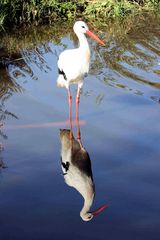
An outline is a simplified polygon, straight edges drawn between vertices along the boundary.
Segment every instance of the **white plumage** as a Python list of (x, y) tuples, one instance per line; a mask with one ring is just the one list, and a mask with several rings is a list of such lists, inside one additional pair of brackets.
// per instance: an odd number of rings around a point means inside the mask
[(89, 30), (87, 24), (82, 21), (77, 21), (74, 25), (73, 29), (79, 40), (79, 47), (75, 49), (71, 49), (63, 51), (60, 55), (59, 58), (58, 63), (59, 75), (57, 81), (57, 85), (60, 87), (66, 87), (69, 91), (69, 87), (70, 83), (76, 83), (78, 84), (78, 88), (77, 97), (79, 97), (80, 90), (83, 84), (83, 80), (86, 74), (87, 75), (88, 74), (90, 61), (90, 50), (88, 42), (85, 36), (85, 34), (89, 35), (91, 37), (95, 40), (104, 45), (104, 42), (103, 42), (94, 34), (90, 31)]

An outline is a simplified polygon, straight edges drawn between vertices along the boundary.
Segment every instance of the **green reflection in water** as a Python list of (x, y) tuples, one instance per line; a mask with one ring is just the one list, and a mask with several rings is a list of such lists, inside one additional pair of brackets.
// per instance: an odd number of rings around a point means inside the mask
[(145, 87), (148, 85), (156, 89), (160, 88), (159, 74), (160, 66), (159, 64), (160, 60), (160, 22), (159, 18), (153, 17), (147, 17), (149, 18), (141, 19), (137, 18), (133, 19), (131, 18), (121, 23), (109, 23), (108, 26), (106, 36), (107, 48), (105, 49), (99, 48), (96, 50), (100, 51), (100, 60), (94, 59), (94, 62), (92, 66), (92, 75), (97, 73), (103, 75), (103, 79), (106, 83), (111, 85), (115, 87), (119, 87), (130, 90), (134, 87), (132, 82), (134, 81), (136, 84), (136, 88), (140, 83), (141, 85), (140, 89), (133, 89), (133, 92), (143, 92), (143, 88), (142, 83)]

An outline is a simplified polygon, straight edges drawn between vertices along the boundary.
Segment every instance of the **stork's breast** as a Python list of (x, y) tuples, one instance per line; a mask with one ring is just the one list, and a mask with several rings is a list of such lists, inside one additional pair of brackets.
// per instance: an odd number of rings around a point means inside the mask
[(83, 65), (83, 73), (84, 75), (88, 73), (89, 69), (90, 59), (90, 51), (86, 51), (84, 56)]
[(85, 57), (87, 62), (89, 63), (90, 61), (90, 51), (88, 49), (85, 53)]

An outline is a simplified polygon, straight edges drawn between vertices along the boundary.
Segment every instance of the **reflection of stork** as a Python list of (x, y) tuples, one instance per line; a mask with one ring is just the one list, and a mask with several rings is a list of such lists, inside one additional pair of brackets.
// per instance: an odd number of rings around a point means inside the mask
[[(60, 131), (61, 149), (61, 165), (65, 181), (69, 186), (73, 187), (82, 195), (84, 199), (84, 203), (83, 207), (80, 212), (80, 216), (84, 221), (88, 221), (98, 214), (108, 206), (104, 205), (95, 211), (91, 212), (90, 211), (94, 198), (95, 192), (95, 188), (92, 175), (91, 163), (89, 155), (83, 146), (81, 142), (81, 139), (76, 140), (73, 135), (73, 133), (69, 130), (65, 129), (61, 129)], [(78, 126), (79, 130), (79, 137), (80, 135), (80, 129)], [(72, 135), (72, 138), (69, 137)], [(79, 122), (78, 125), (79, 127)]]
[[(68, 99), (70, 108), (71, 110), (71, 105), (72, 99), (70, 91), (70, 83), (77, 83), (78, 85), (76, 101), (77, 102), (79, 103), (80, 95), (80, 90), (83, 84), (83, 79), (88, 72), (89, 71), (90, 55), (90, 51), (88, 43), (86, 38), (84, 34), (86, 34), (98, 42), (103, 45), (105, 45), (103, 41), (102, 41), (93, 33), (89, 30), (87, 25), (82, 21), (77, 21), (74, 25), (73, 29), (79, 40), (79, 47), (75, 49), (71, 49), (63, 51), (60, 55), (59, 57), (58, 64), (59, 75), (57, 81), (57, 85), (61, 87), (66, 87), (68, 90)], [(78, 112), (78, 107), (77, 110)]]

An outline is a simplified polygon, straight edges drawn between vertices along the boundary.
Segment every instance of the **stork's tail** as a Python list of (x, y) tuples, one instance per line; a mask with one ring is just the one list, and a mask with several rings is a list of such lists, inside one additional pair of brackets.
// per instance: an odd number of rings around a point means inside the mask
[(57, 86), (60, 87), (67, 87), (67, 82), (64, 78), (63, 75), (60, 74), (58, 77), (57, 82)]

